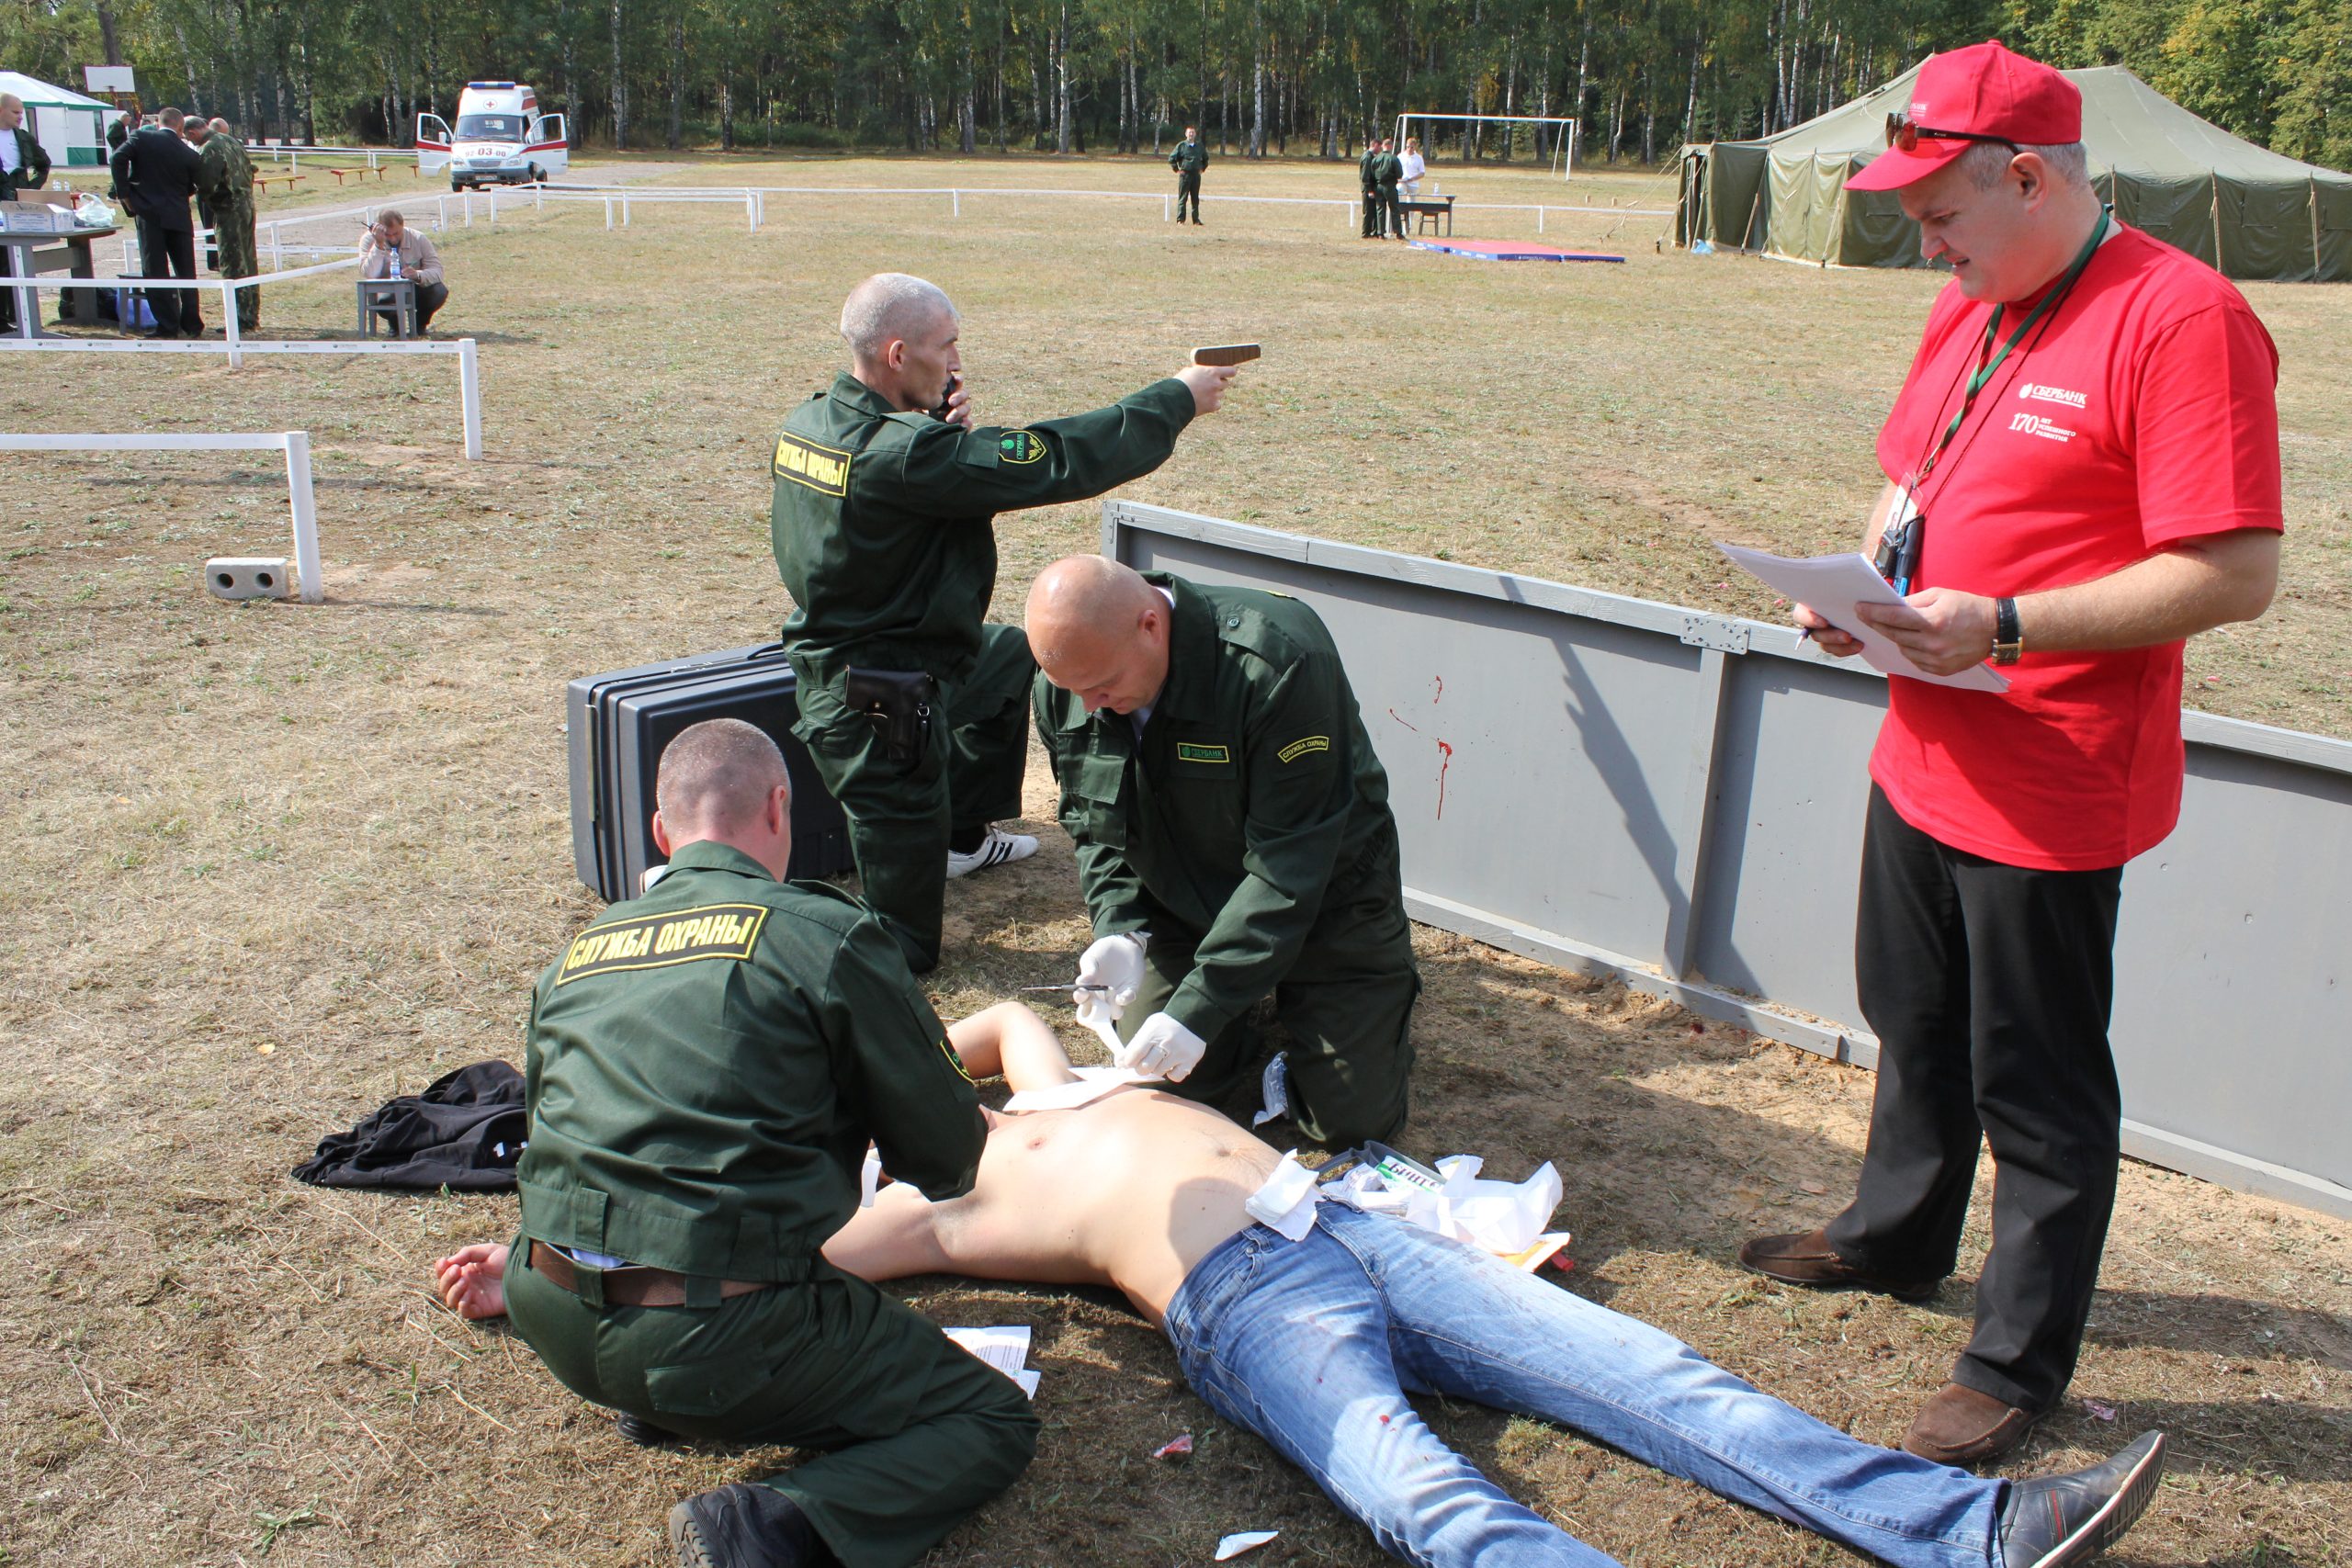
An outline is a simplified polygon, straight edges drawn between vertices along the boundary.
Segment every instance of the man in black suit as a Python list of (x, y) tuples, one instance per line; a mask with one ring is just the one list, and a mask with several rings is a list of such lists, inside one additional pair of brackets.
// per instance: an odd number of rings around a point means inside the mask
[[(14, 94), (0, 94), (0, 200), (16, 201), (20, 191), (40, 188), (46, 183), (51, 168), (51, 159), (37, 139), (22, 128), (26, 112), (21, 99)], [(15, 329), (17, 288), (0, 289), (0, 333)], [(0, 247), (0, 276), (12, 276), (11, 253), (6, 247)]]
[[(127, 139), (109, 163), (125, 208), (135, 217), (144, 277), (195, 277), (194, 229), (188, 206), (200, 175), (201, 158), (180, 134), (186, 118), (178, 108), (166, 107), (159, 115), (160, 125), (148, 126)], [(204, 327), (194, 290), (144, 290), (156, 321), (152, 337), (200, 336)]]

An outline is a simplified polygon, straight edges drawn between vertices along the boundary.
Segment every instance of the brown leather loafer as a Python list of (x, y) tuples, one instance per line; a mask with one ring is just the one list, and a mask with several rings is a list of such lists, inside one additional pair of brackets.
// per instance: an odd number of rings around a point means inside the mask
[(1942, 1281), (1891, 1280), (1848, 1265), (1832, 1248), (1822, 1228), (1808, 1233), (1773, 1235), (1753, 1239), (1742, 1247), (1737, 1257), (1744, 1267), (1781, 1282), (1815, 1289), (1861, 1289), (1914, 1303), (1933, 1297)]
[(2042, 1414), (2011, 1406), (2001, 1400), (1956, 1382), (1948, 1382), (1924, 1405), (1915, 1418), (1902, 1446), (1916, 1456), (1951, 1466), (1967, 1467), (1985, 1463), (2006, 1455), (2022, 1442)]

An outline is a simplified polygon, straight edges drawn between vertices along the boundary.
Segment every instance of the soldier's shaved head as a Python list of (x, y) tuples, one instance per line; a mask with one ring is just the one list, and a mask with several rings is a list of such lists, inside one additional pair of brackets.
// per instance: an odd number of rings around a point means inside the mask
[(1132, 569), (1093, 554), (1057, 560), (1040, 573), (1026, 600), (1025, 628), (1035, 657), (1049, 682), (1078, 694), (1091, 710), (1105, 706), (1125, 714), (1152, 704), (1166, 678), (1170, 604), (1161, 592)]
[(901, 273), (880, 273), (868, 277), (853, 288), (842, 307), (840, 330), (854, 358), (864, 364), (880, 359), (892, 340), (907, 340), (927, 333), (944, 320), (954, 320), (957, 313), (945, 292), (926, 280)]
[(221, 134), (234, 134), (234, 127), (226, 118), (215, 117), (208, 124), (212, 132)]
[(183, 111), (175, 107), (166, 107), (160, 111), (156, 118), (159, 123), (165, 128), (176, 131), (182, 129), (187, 118)]
[(770, 794), (779, 785), (790, 788), (785, 762), (776, 743), (758, 728), (739, 719), (720, 718), (700, 722), (682, 731), (662, 751), (656, 782), (657, 805), (675, 838), (683, 831), (698, 838), (749, 826), (763, 813)]

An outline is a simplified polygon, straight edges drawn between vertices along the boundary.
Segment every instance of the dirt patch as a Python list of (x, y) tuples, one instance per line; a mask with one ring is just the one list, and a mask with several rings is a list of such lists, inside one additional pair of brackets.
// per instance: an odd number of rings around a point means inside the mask
[[(1213, 167), (1204, 231), (1161, 225), (1150, 165), (891, 162), (697, 164), (673, 184), (1131, 186), (1148, 199), (775, 197), (758, 236), (727, 208), (642, 208), (609, 236), (599, 208), (512, 209), (443, 235), (454, 297), (441, 325), (481, 340), (489, 461), (462, 460), (453, 367), (442, 360), (83, 361), (0, 392), (10, 429), (311, 430), (331, 599), (320, 608), (211, 602), (197, 574), (208, 555), (287, 549), (283, 471), (269, 454), (63, 456), (15, 465), (0, 544), (0, 820), (14, 852), (0, 963), (0, 1409), (8, 1418), (0, 1542), (11, 1562), (650, 1562), (677, 1495), (779, 1463), (777, 1452), (639, 1452), (560, 1389), (511, 1335), (457, 1324), (423, 1297), (424, 1264), (452, 1244), (511, 1229), (511, 1201), (326, 1194), (286, 1179), (319, 1137), (465, 1061), (515, 1055), (528, 980), (596, 906), (571, 870), (560, 685), (570, 676), (769, 636), (786, 608), (766, 546), (764, 450), (784, 411), (832, 373), (838, 299), (855, 276), (888, 265), (937, 276), (965, 306), (968, 374), (988, 417), (1019, 422), (1099, 405), (1176, 365), (1190, 344), (1264, 338), (1269, 355), (1137, 498), (1713, 608), (1761, 613), (1707, 564), (1712, 533), (1804, 549), (1838, 543), (1873, 485), (1868, 447), (1934, 284), (1654, 253), (1657, 220), (1548, 213), (1545, 237), (1623, 248), (1623, 267), (1521, 269), (1354, 241), (1339, 209), (1245, 206), (1238, 194), (1347, 197), (1344, 170)], [(1425, 931), (1415, 1147), (1479, 1151), (1500, 1174), (1558, 1162), (1576, 1268), (1555, 1281), (1661, 1324), (1771, 1390), (1872, 1441), (1893, 1440), (1963, 1341), (1980, 1231), (1952, 1284), (1925, 1307), (1779, 1292), (1731, 1265), (1743, 1235), (1816, 1222), (1851, 1189), (1871, 1079), (1590, 981)], [(2174, 1432), (2177, 1470), (2125, 1563), (2335, 1564), (2352, 1550), (2352, 1242), (2343, 1224), (2130, 1166), (2076, 1395), (2013, 1469), (2076, 1463), (2148, 1424)], [(1035, 1469), (937, 1555), (940, 1563), (1120, 1564), (1199, 1561), (1224, 1529), (1282, 1528), (1261, 1562), (1384, 1562), (1304, 1479), (1185, 1393), (1164, 1341), (1092, 1295), (922, 1280), (904, 1293), (941, 1321), (1031, 1323), (1048, 1432)], [(2290, 515), (2288, 592), (2268, 619), (2191, 649), (2205, 706), (2343, 733), (2352, 423), (2321, 375), (2352, 348), (2341, 290), (2250, 288), (2281, 346)], [(1815, 1540), (1544, 1427), (1433, 1404), (1439, 1427), (1544, 1514), (1627, 1562), (1781, 1565), (1844, 1560)], [(951, 959), (931, 987), (950, 1016), (1066, 974), (1084, 935), (1071, 861), (1032, 769), (1038, 860), (950, 889)], [(1001, 615), (1043, 562), (1099, 537), (1095, 507), (1006, 518)], [(348, 332), (347, 280), (268, 290), (268, 334)], [(1498, 203), (1560, 199), (1558, 186), (1507, 174), (1463, 185)], [(1188, 1467), (1143, 1457), (1187, 1428), (1201, 1449)], [(1532, 232), (1533, 215), (1494, 212), (1479, 232)], [(1655, 186), (1578, 184), (1621, 203)]]

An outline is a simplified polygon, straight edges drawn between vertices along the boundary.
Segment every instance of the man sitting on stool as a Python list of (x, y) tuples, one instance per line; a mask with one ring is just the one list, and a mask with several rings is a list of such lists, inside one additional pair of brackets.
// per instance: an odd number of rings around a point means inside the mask
[[(391, 262), (396, 254), (400, 264), (397, 276), (414, 280), (416, 307), (415, 336), (424, 337), (432, 319), (449, 298), (436, 248), (424, 232), (408, 229), (400, 211), (386, 209), (370, 228), (361, 248), (362, 277), (369, 280), (392, 277)], [(401, 332), (398, 313), (388, 302), (376, 310), (396, 337)]]

